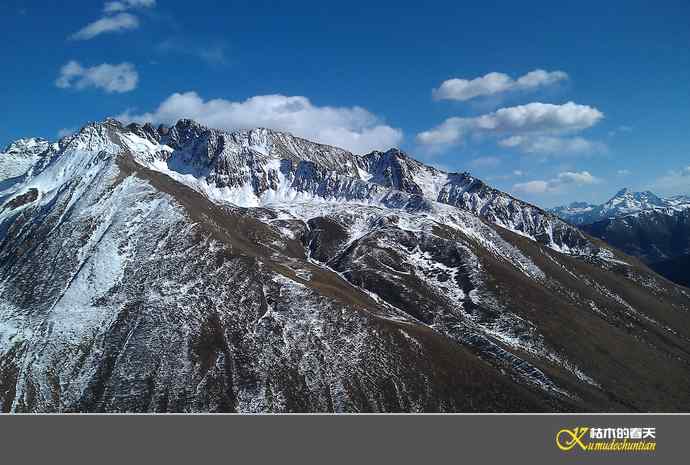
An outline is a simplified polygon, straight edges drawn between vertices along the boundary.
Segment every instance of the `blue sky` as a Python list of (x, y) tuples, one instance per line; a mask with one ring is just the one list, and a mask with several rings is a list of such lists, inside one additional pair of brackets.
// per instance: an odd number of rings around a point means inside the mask
[(455, 1), (408, 4), (383, 1), (314, 2), (129, 0), (113, 1), (0, 1), (2, 60), (0, 95), (4, 115), (0, 129), (0, 146), (18, 137), (39, 136), (54, 139), (91, 121), (114, 115), (123, 119), (165, 122), (187, 116), (216, 127), (268, 126), (360, 152), (397, 145), (423, 161), (454, 171), (468, 170), (507, 192), (546, 207), (576, 200), (603, 201), (624, 186), (667, 194), (690, 193), (690, 1), (635, 2), (513, 2), (465, 4)]

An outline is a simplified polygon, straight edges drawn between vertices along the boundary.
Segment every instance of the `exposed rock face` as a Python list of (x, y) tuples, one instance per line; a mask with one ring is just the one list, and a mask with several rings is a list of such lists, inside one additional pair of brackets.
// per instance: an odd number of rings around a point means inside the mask
[(0, 410), (17, 412), (120, 411), (342, 412), (347, 411), (683, 411), (690, 408), (690, 294), (548, 213), (495, 190), (466, 174), (447, 174), (424, 165), (395, 150), (362, 156), (264, 129), (225, 134), (184, 120), (171, 128), (119, 124), (113, 120), (91, 125), (40, 152), (20, 180), (2, 186), (0, 216)]

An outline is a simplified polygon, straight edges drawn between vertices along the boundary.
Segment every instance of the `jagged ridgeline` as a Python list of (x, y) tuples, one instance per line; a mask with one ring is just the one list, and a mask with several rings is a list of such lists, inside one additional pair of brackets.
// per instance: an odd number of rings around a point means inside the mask
[(424, 165), (396, 149), (362, 156), (266, 129), (226, 133), (183, 120), (172, 127), (128, 126), (107, 119), (55, 143), (33, 139), (17, 141), (0, 154), (0, 408), (4, 412), (235, 412), (688, 411), (690, 407), (690, 292), (554, 216), (488, 186), (467, 173), (446, 173)]

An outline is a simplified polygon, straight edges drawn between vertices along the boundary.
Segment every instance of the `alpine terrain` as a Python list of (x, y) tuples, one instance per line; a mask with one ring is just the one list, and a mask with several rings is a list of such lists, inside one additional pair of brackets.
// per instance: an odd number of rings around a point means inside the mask
[(360, 155), (264, 128), (228, 133), (183, 120), (173, 126), (129, 125), (106, 119), (54, 143), (36, 139), (17, 140), (0, 154), (0, 412), (351, 412), (690, 411), (690, 291), (657, 275), (642, 263), (549, 213), (505, 194), (466, 173), (446, 173), (420, 163), (397, 149)]
[(591, 205), (583, 203), (574, 203), (567, 207), (558, 207), (551, 211), (567, 221), (577, 225), (584, 231), (613, 245), (626, 253), (639, 258), (660, 274), (675, 282), (690, 287), (690, 197), (684, 196), (661, 198), (651, 192), (633, 192), (627, 189), (623, 189), (607, 202), (601, 205)]

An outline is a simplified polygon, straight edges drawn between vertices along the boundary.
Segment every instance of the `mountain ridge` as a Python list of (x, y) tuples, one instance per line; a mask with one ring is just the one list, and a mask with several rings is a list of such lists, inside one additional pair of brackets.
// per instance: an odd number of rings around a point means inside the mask
[[(398, 149), (393, 148), (385, 152), (374, 152), (361, 156), (330, 146), (314, 143), (279, 132), (261, 129), (233, 133), (211, 130), (214, 138), (222, 139), (224, 134), (246, 151), (266, 155), (265, 138), (267, 134), (277, 134), (280, 139), (275, 148), (274, 158), (289, 158), (298, 165), (300, 161), (313, 161), (329, 170), (387, 188), (393, 188), (412, 195), (422, 195), (430, 200), (448, 204), (468, 210), (506, 228), (529, 235), (556, 247), (561, 247), (565, 250), (583, 248), (582, 252), (586, 253), (586, 241), (578, 232), (546, 211), (494, 189), (467, 173), (447, 173), (419, 162)], [(252, 183), (256, 194), (262, 193), (270, 181), (265, 173), (253, 172)], [(233, 146), (232, 154), (223, 160), (226, 166), (233, 166), (242, 151)], [(218, 187), (226, 187), (225, 181), (217, 173), (209, 179)], [(251, 138), (257, 131), (269, 131), (259, 138), (260, 144), (251, 145)], [(334, 158), (334, 162), (324, 163), (319, 155), (330, 150), (329, 158)], [(312, 143), (317, 149), (307, 150), (309, 160), (303, 160), (305, 147), (310, 147)], [(191, 124), (190, 120), (181, 120), (174, 128)], [(209, 129), (194, 123), (195, 130)], [(290, 137), (299, 143), (293, 144)], [(135, 124), (131, 129), (138, 130)]]
[(538, 208), (511, 197), (466, 174), (445, 173), (415, 161), (398, 151), (376, 152), (369, 159), (283, 134), (270, 141), (265, 130), (225, 133), (184, 121), (168, 129), (108, 121), (92, 124), (50, 146), (20, 180), (0, 189), (0, 411), (223, 411), (256, 412), (323, 411), (672, 411), (690, 405), (690, 293), (658, 276), (636, 261)]
[(591, 224), (597, 222), (650, 211), (656, 211), (668, 214), (690, 208), (690, 198), (682, 195), (665, 198), (660, 197), (650, 191), (635, 192), (628, 188), (623, 188), (610, 199), (602, 204), (597, 205), (584, 202), (574, 202), (567, 206), (556, 207), (549, 209), (550, 212), (571, 223), (577, 225)]

